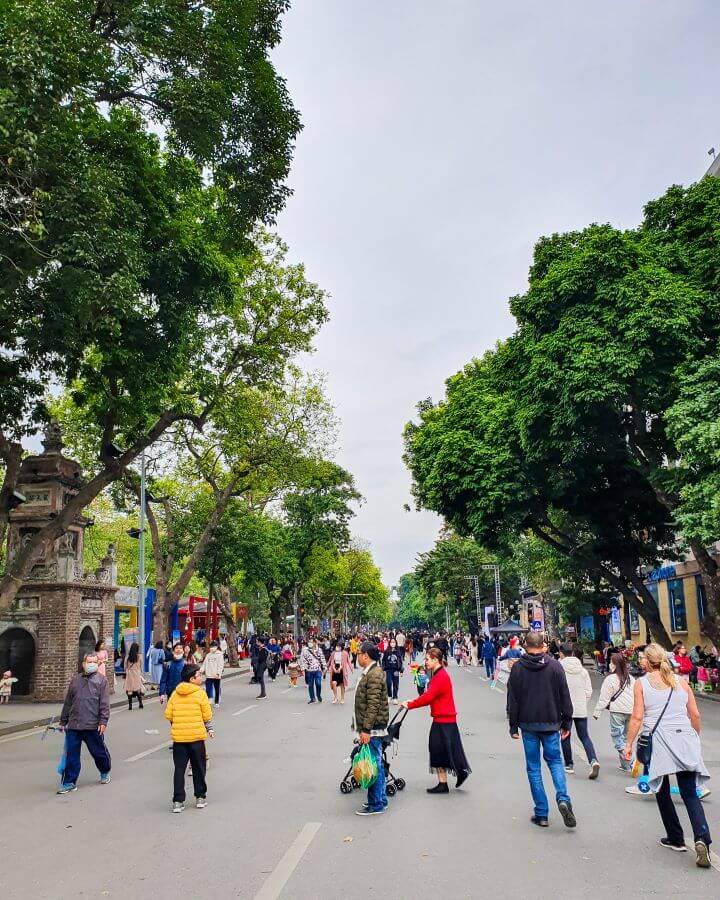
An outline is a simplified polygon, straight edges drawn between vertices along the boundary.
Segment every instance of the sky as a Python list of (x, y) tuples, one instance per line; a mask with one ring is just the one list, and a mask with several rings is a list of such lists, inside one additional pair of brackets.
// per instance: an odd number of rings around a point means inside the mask
[(276, 224), (294, 259), (305, 262), (309, 277), (331, 293), (331, 320), (320, 334), (310, 366), (327, 372), (329, 393), (341, 422), (338, 461), (352, 472), (365, 499), (354, 522), (354, 534), (368, 542), (389, 586), (413, 568), (417, 553), (431, 548), (441, 521), (431, 512), (413, 510), (409, 475), (402, 462), (402, 431), (420, 399), (442, 399), (445, 379), (514, 330), (507, 299), (525, 289), (533, 245), (539, 236), (602, 222), (630, 228), (640, 221), (643, 204), (675, 183), (688, 184), (700, 178), (709, 164), (708, 148), (720, 145), (717, 99), (720, 10), (719, 0), (606, 0), (602, 3), (524, 0), (295, 0), (274, 59), (302, 116), (304, 129), (298, 139), (289, 183), (294, 193)]

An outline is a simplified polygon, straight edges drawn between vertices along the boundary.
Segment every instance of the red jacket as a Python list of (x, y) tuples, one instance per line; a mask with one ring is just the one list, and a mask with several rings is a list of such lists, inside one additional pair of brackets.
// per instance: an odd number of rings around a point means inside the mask
[(674, 660), (678, 667), (680, 674), (691, 674), (693, 667), (693, 663), (687, 655), (674, 654)]
[(431, 678), (424, 694), (408, 702), (408, 708), (413, 709), (429, 705), (432, 718), (434, 722), (447, 723), (456, 722), (457, 716), (453, 695), (452, 680), (444, 667), (436, 670)]

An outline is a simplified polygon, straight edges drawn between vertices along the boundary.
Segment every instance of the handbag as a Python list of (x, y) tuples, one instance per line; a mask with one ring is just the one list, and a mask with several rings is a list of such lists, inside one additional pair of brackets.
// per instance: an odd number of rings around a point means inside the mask
[(619, 689), (612, 695), (605, 708), (606, 711), (610, 709), (611, 704), (616, 701), (623, 692), (630, 682), (628, 681), (624, 683), (621, 683)]
[(636, 757), (638, 761), (646, 767), (650, 766), (652, 755), (653, 741), (653, 737), (668, 706), (674, 689), (670, 689), (669, 695), (661, 713), (651, 731), (642, 734), (637, 738), (636, 753)]

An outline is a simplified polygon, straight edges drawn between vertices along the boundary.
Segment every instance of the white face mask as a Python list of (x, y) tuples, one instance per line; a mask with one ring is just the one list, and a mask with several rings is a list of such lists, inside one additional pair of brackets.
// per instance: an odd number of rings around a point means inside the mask
[(98, 663), (84, 663), (84, 669), (87, 674), (92, 674), (98, 671)]

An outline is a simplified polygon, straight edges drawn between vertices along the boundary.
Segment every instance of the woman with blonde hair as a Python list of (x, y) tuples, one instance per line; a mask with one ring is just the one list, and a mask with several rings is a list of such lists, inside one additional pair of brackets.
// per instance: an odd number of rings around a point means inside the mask
[(625, 760), (631, 760), (634, 740), (642, 728), (642, 741), (646, 746), (644, 753), (645, 757), (649, 754), (649, 786), (654, 792), (666, 834), (659, 842), (663, 847), (680, 852), (686, 851), (682, 827), (671, 798), (669, 776), (675, 774), (681, 796), (689, 817), (693, 831), (697, 866), (704, 868), (710, 868), (709, 848), (711, 839), (705, 814), (698, 796), (698, 788), (710, 777), (702, 758), (700, 739), (700, 717), (695, 698), (687, 683), (675, 675), (668, 660), (666, 651), (659, 644), (651, 643), (644, 649), (644, 667), (647, 675), (637, 680), (634, 686), (634, 702), (624, 752)]

